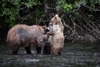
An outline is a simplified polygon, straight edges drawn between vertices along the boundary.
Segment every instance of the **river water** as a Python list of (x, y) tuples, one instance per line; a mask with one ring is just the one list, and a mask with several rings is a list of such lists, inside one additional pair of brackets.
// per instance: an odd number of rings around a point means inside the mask
[(7, 45), (0, 45), (0, 67), (100, 67), (100, 43), (65, 43), (65, 45), (63, 49), (62, 55), (60, 56), (49, 55), (45, 55), (41, 54), (42, 55), (37, 55), (34, 47), (35, 46), (31, 46), (32, 55), (29, 55), (25, 54), (25, 50), (22, 48), (21, 47), (18, 53), (20, 54), (16, 55), (12, 55), (10, 47)]

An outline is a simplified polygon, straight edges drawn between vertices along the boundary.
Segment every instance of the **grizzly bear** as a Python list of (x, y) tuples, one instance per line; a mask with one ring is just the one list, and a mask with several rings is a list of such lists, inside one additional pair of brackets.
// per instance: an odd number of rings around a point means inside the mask
[[(64, 37), (63, 30), (64, 32), (64, 27), (61, 20), (58, 15), (55, 15), (51, 20), (49, 24), (49, 27), (45, 28), (51, 31), (47, 32), (47, 34), (46, 35), (42, 35), (42, 37), (41, 41), (44, 42), (45, 42), (45, 41), (50, 43), (50, 48), (52, 53), (56, 55), (61, 55), (62, 50), (64, 46)], [(44, 50), (45, 52), (46, 47)], [(50, 49), (49, 52), (50, 54)]]
[(13, 27), (8, 31), (7, 40), (7, 41), (10, 46), (12, 50), (13, 55), (14, 54), (17, 54), (19, 49), (19, 47), (24, 47), (26, 51), (27, 54), (31, 54), (30, 48), (30, 44), (34, 43), (35, 45), (35, 47), (38, 55), (39, 54), (41, 53), (41, 48), (43, 44), (43, 43), (40, 42), (40, 40), (41, 36), (46, 32), (44, 30), (46, 26), (40, 26), (36, 25), (28, 26), (23, 24), (19, 24)]

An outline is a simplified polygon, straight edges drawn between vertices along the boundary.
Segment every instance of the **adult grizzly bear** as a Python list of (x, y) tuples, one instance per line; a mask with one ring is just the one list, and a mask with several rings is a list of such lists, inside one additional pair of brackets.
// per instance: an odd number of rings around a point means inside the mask
[[(41, 42), (42, 42), (46, 41), (50, 43), (50, 48), (53, 54), (57, 55), (61, 55), (62, 49), (64, 46), (64, 33), (63, 35), (64, 28), (62, 23), (61, 20), (58, 15), (55, 15), (51, 20), (49, 24), (49, 27), (45, 28), (51, 31), (47, 32), (47, 34), (46, 35), (42, 35), (42, 37)], [(44, 48), (44, 51), (48, 49), (46, 48), (48, 47)], [(47, 50), (46, 52), (48, 52)], [(51, 27), (52, 27), (52, 28), (51, 29)], [(49, 52), (50, 54), (50, 51)]]
[(43, 34), (45, 33), (44, 30), (44, 28), (47, 26), (40, 26), (36, 25), (28, 26), (23, 24), (19, 24), (13, 27), (8, 31), (7, 40), (7, 41), (10, 46), (12, 50), (13, 55), (14, 54), (17, 54), (19, 49), (19, 47), (24, 47), (26, 51), (27, 54), (31, 54), (30, 48), (30, 44), (35, 43), (35, 46), (38, 54), (41, 53), (41, 45), (42, 45), (44, 44), (40, 43), (40, 39)]

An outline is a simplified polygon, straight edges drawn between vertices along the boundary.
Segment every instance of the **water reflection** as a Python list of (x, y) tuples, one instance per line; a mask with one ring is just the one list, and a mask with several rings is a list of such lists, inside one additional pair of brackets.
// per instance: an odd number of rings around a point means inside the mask
[(7, 45), (0, 45), (0, 67), (100, 67), (100, 48), (99, 43), (65, 43), (65, 48), (64, 46), (63, 52), (61, 56), (45, 55), (37, 55), (35, 49), (34, 50), (33, 45), (31, 49), (32, 49), (32, 55), (27, 55), (26, 56), (25, 51), (22, 47), (19, 51), (19, 54), (17, 55), (13, 55), (11, 54), (11, 50), (9, 46)]

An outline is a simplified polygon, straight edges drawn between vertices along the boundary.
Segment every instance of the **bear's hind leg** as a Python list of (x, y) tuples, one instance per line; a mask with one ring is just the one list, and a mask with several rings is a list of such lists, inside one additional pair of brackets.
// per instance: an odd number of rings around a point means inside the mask
[(58, 54), (58, 48), (52, 48), (52, 53), (57, 56)]
[(37, 54), (41, 54), (41, 47), (40, 46), (36, 46), (36, 48)]
[(58, 54), (61, 55), (62, 49), (61, 47), (59, 50), (58, 48)]
[(12, 46), (12, 54), (18, 54), (19, 47), (17, 46)]

